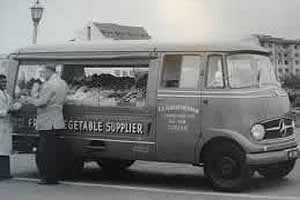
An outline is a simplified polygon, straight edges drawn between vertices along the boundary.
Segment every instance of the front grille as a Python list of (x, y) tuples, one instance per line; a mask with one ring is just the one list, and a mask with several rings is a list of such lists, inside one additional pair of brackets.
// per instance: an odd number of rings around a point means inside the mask
[(293, 126), (292, 119), (284, 118), (280, 118), (278, 119), (270, 120), (262, 123), (262, 124), (265, 128), (266, 133), (265, 134), (264, 139), (271, 139), (282, 138), (287, 137), (293, 134)]

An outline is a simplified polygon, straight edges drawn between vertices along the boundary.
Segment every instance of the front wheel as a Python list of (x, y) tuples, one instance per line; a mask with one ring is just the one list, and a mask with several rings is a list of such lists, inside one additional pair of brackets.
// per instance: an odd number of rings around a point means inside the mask
[(252, 171), (246, 163), (245, 160), (245, 154), (240, 147), (233, 143), (229, 142), (222, 142), (224, 143), (219, 143), (215, 145), (211, 145), (207, 152), (205, 153), (204, 170), (206, 176), (215, 188), (219, 190), (226, 191), (241, 191), (246, 185), (251, 177)]
[(115, 159), (103, 158), (98, 160), (97, 161), (98, 165), (103, 169), (109, 171), (124, 170), (131, 166), (135, 161), (133, 160), (127, 160)]
[(291, 161), (284, 162), (270, 165), (262, 167), (261, 167), (257, 169), (258, 173), (266, 178), (271, 179), (278, 179), (283, 178), (283, 177), (288, 175), (293, 169), (295, 164), (295, 160), (291, 160)]

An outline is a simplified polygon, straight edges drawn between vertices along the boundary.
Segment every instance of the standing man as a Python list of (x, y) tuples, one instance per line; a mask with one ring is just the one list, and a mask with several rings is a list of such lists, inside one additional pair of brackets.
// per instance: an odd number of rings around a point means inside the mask
[(40, 174), (41, 178), (40, 184), (58, 184), (59, 178), (59, 174), (60, 170), (58, 161), (59, 145), (57, 142), (57, 136), (65, 127), (63, 115), (63, 106), (66, 96), (68, 89), (66, 82), (60, 78), (58, 74), (56, 74), (56, 65), (45, 65), (40, 72), (41, 77), (45, 79), (45, 81), (41, 86), (39, 93), (36, 98), (32, 97), (27, 98), (23, 101), (32, 104), (37, 107), (37, 111), (36, 130), (38, 130), (40, 134), (40, 140), (36, 159)]
[(17, 110), (21, 108), (21, 104), (17, 103), (13, 104), (12, 99), (6, 90), (7, 84), (7, 79), (5, 75), (1, 74), (0, 75), (0, 177), (2, 178), (6, 178), (10, 177), (10, 162), (9, 155), (11, 154), (12, 146), (11, 123), (10, 125), (9, 112), (11, 110)]

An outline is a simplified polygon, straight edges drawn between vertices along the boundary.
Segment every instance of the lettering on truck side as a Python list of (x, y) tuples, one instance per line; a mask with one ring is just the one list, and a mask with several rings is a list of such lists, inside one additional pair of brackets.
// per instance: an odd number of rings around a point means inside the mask
[[(70, 131), (89, 132), (94, 132), (110, 134), (118, 133), (119, 134), (132, 134), (141, 135), (145, 134), (144, 125), (144, 123), (136, 122), (113, 121), (105, 121), (107, 122), (102, 121), (78, 120), (65, 120), (65, 129)], [(29, 119), (28, 120), (28, 128), (34, 128), (36, 125), (36, 120), (35, 118), (31, 118)]]

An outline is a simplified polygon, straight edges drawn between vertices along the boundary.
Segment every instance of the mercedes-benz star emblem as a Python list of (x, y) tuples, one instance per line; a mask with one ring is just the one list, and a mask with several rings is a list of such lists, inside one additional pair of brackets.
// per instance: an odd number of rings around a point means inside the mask
[(284, 119), (281, 119), (279, 125), (279, 131), (282, 137), (286, 137), (285, 136), (287, 132), (287, 128), (285, 124)]

